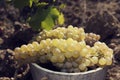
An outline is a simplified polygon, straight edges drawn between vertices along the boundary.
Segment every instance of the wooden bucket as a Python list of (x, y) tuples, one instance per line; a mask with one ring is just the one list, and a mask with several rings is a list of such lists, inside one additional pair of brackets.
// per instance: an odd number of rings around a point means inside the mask
[(106, 75), (107, 71), (107, 68), (98, 68), (94, 70), (91, 70), (86, 72), (72, 73), (58, 72), (50, 70), (43, 68), (35, 63), (32, 63), (31, 65), (31, 69), (32, 75), (34, 80), (42, 80), (43, 78), (47, 78), (44, 80), (105, 80)]

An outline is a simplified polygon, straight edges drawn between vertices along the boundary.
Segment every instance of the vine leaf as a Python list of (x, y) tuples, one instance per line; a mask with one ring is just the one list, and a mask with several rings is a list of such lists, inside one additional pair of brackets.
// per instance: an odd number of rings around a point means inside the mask
[(49, 15), (45, 18), (46, 19), (41, 22), (41, 24), (42, 28), (46, 30), (51, 30), (55, 24), (54, 23), (53, 19), (52, 19), (51, 15)]
[[(33, 6), (38, 8), (35, 8), (38, 10), (35, 10), (35, 14), (32, 14), (27, 20), (32, 28), (35, 30), (44, 29), (49, 30), (53, 28), (56, 24), (58, 24), (62, 25), (64, 22), (64, 17), (62, 13), (60, 13), (58, 9), (53, 5), (49, 5), (49, 3), (48, 3), (43, 0), (43, 2), (39, 2), (42, 0), (14, 0), (14, 3), (15, 7), (16, 7), (22, 10), (25, 6), (29, 6), (32, 10)], [(53, 0), (54, 3), (56, 0)]]
[[(45, 9), (41, 7), (39, 7), (39, 8), (34, 16), (32, 16), (29, 22), (29, 23), (33, 29), (37, 30), (41, 28), (40, 27), (43, 29), (49, 30), (53, 28), (55, 25), (56, 20), (60, 22), (59, 23), (59, 24), (63, 24), (64, 20), (63, 17), (64, 19), (63, 14), (62, 14), (57, 10), (58, 9), (54, 7), (50, 7), (46, 9)], [(59, 17), (59, 20), (58, 19)]]
[(32, 7), (33, 1), (34, 0), (29, 0), (29, 7)]
[(64, 19), (64, 15), (61, 13), (58, 17), (58, 24), (62, 25), (62, 23), (63, 25), (65, 20)]

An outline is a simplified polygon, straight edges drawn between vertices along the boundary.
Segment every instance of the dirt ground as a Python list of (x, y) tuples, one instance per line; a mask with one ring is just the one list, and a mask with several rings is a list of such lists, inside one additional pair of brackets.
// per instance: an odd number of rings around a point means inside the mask
[[(86, 2), (85, 2), (82, 0), (58, 0), (58, 3), (65, 3), (66, 5), (65, 9), (60, 10), (64, 13), (65, 17), (65, 22), (64, 26), (71, 25), (79, 27), (84, 27), (86, 32), (92, 32), (100, 35), (101, 37), (100, 41), (101, 41), (105, 42), (108, 46), (114, 50), (114, 54), (113, 65), (108, 69), (108, 73), (106, 79), (107, 80), (120, 80), (120, 7), (120, 1), (118, 0), (90, 0)], [(21, 67), (18, 70), (17, 64), (18, 63), (13, 60), (13, 53), (12, 51), (15, 47), (20, 46), (23, 44), (27, 44), (37, 32), (33, 31), (30, 27), (31, 26), (27, 25), (23, 19), (20, 18), (23, 17), (26, 15), (27, 15), (27, 8), (22, 12), (20, 14), (20, 11), (12, 6), (13, 5), (7, 5), (5, 8), (1, 3), (0, 5), (0, 80), (3, 80), (3, 77), (7, 77), (11, 78), (11, 80), (13, 80), (12, 78), (15, 74), (17, 69), (18, 75), (17, 73), (18, 79), (19, 80), (33, 80), (31, 76), (31, 72), (29, 70), (29, 65), (25, 65)], [(6, 78), (6, 80), (9, 80), (9, 79)]]

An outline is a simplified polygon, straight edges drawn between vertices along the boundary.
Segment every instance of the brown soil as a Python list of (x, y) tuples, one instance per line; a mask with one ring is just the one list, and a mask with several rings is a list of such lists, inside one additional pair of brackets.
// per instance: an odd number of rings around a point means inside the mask
[[(62, 11), (65, 15), (65, 25), (69, 25), (72, 24), (73, 26), (77, 26), (79, 27), (84, 26), (86, 32), (93, 32), (97, 34), (101, 35), (101, 41), (103, 41), (107, 43), (114, 51), (115, 55), (114, 60), (113, 58), (114, 62), (113, 65), (108, 69), (108, 73), (106, 79), (107, 80), (120, 80), (120, 7), (120, 1), (118, 0), (90, 0), (86, 2), (86, 5), (88, 6), (84, 7), (84, 5), (85, 5), (83, 0), (58, 0), (59, 3), (65, 3), (66, 5), (66, 6)], [(1, 76), (0, 80), (3, 80), (3, 77), (7, 77), (12, 78), (14, 77), (16, 71), (18, 71), (19, 75), (25, 72), (27, 73), (23, 75), (19, 78), (16, 80), (32, 80), (31, 73), (30, 71), (26, 71), (27, 68), (28, 70), (28, 66), (26, 65), (23, 66), (18, 69), (17, 67), (18, 65), (13, 59), (13, 55), (14, 53), (12, 51), (15, 47), (20, 46), (23, 44), (27, 44), (37, 32), (33, 31), (29, 26), (25, 24), (24, 20), (21, 20), (21, 16), (25, 17), (23, 16), (28, 13), (26, 12), (29, 11), (27, 8), (25, 9), (24, 13), (20, 13), (18, 9), (14, 8), (13, 6), (7, 5), (7, 7), (3, 7), (1, 3), (0, 5), (0, 78)]]

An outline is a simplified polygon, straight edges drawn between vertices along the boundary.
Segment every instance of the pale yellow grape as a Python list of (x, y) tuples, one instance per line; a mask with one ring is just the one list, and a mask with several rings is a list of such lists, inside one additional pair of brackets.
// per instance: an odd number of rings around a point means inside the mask
[(47, 45), (46, 40), (42, 40), (40, 43), (40, 48), (45, 48)]
[(72, 27), (74, 26), (70, 25), (69, 24), (68, 29), (72, 30), (74, 28)]
[(68, 38), (72, 38), (73, 37), (73, 33), (68, 32), (66, 35)]
[(88, 45), (86, 45), (86, 47), (89, 53), (91, 53), (91, 47)]
[(72, 38), (68, 38), (66, 42), (68, 43), (66, 44), (71, 44), (74, 40)]
[(51, 51), (51, 47), (47, 46), (45, 49), (47, 53), (50, 53)]
[(58, 56), (52, 56), (50, 60), (51, 60), (52, 63), (54, 63), (58, 62)]
[(51, 39), (47, 38), (49, 39), (46, 39), (46, 43), (49, 44), (51, 43)]
[(47, 36), (51, 35), (50, 31), (46, 31), (46, 36)]
[(104, 57), (103, 57), (99, 59), (99, 65), (103, 66), (106, 65), (107, 61)]
[(83, 62), (86, 66), (90, 66), (91, 62), (89, 59), (85, 59)]
[(45, 46), (51, 47), (52, 45), (52, 40), (50, 39), (46, 39), (46, 43), (47, 45)]
[(66, 42), (67, 41), (63, 41), (61, 45), (61, 42), (58, 47), (60, 48), (62, 52), (67, 52), (67, 48), (68, 46)]
[[(58, 30), (53, 30), (53, 31), (51, 31), (53, 37), (55, 37), (55, 38), (58, 37), (59, 38), (58, 34), (59, 35), (59, 31)], [(52, 33), (53, 32), (53, 33)]]
[(29, 55), (32, 56), (36, 55), (35, 54), (34, 50), (35, 52), (33, 45), (29, 43), (27, 46)]
[(59, 48), (61, 51), (65, 51), (64, 48), (64, 44), (62, 44), (66, 42), (62, 39), (59, 39), (59, 41), (55, 47)]
[(82, 48), (86, 47), (86, 45), (85, 41), (81, 41), (78, 43), (81, 47)]
[(39, 51), (40, 47), (39, 43), (37, 42), (32, 42), (32, 44), (34, 48), (35, 51)]
[(65, 52), (64, 54), (66, 58), (71, 58), (72, 56), (73, 55), (69, 52)]
[(79, 67), (80, 71), (85, 71), (87, 67), (86, 66), (84, 63), (80, 64)]
[(72, 53), (74, 58), (78, 58), (79, 56), (79, 52), (77, 51), (75, 51)]
[(79, 42), (80, 41), (81, 41), (85, 39), (85, 33), (81, 33), (80, 38)]
[(98, 57), (95, 56), (90, 59), (92, 63), (93, 64), (97, 64), (98, 62)]
[(86, 57), (88, 53), (88, 49), (87, 48), (83, 48), (80, 53), (80, 56), (85, 57)]
[(68, 45), (67, 50), (70, 52), (74, 51), (74, 46), (76, 46), (72, 43)]
[(91, 49), (90, 53), (91, 51), (91, 55), (98, 56), (98, 52), (96, 48), (95, 47), (91, 47), (90, 51)]
[(65, 37), (63, 33), (61, 32), (57, 35), (59, 39), (60, 38), (64, 38)]
[(29, 52), (30, 51), (34, 51), (34, 49), (33, 45), (29, 43), (27, 46)]
[(52, 41), (52, 45), (56, 47), (58, 46), (60, 42), (59, 39), (53, 39)]
[(54, 56), (59, 55), (60, 55), (61, 51), (59, 48), (56, 48), (52, 49), (52, 52)]
[(75, 35), (72, 37), (74, 40), (78, 40), (79, 41), (80, 36), (79, 35)]
[(16, 47), (14, 51), (15, 53), (15, 58), (18, 59), (21, 57), (19, 56), (21, 52), (21, 49), (18, 47)]
[(29, 54), (25, 52), (23, 53), (24, 52), (20, 53), (19, 58), (24, 59), (28, 58)]
[(106, 65), (111, 65), (112, 63), (112, 58), (108, 57), (105, 57), (106, 61)]
[(58, 62), (62, 63), (63, 61), (64, 63), (65, 57), (65, 56), (61, 54), (61, 55), (58, 56)]
[(77, 42), (74, 46), (74, 51), (80, 52), (82, 48), (81, 49), (81, 45)]
[(14, 50), (14, 51), (16, 54), (21, 53), (21, 48), (20, 47), (16, 47)]
[(22, 45), (21, 48), (20, 48), (22, 53), (27, 52), (28, 51), (28, 47), (26, 45)]
[(105, 52), (104, 56), (107, 57), (108, 57), (112, 58), (113, 56), (113, 51), (114, 50), (110, 49), (109, 50)]

